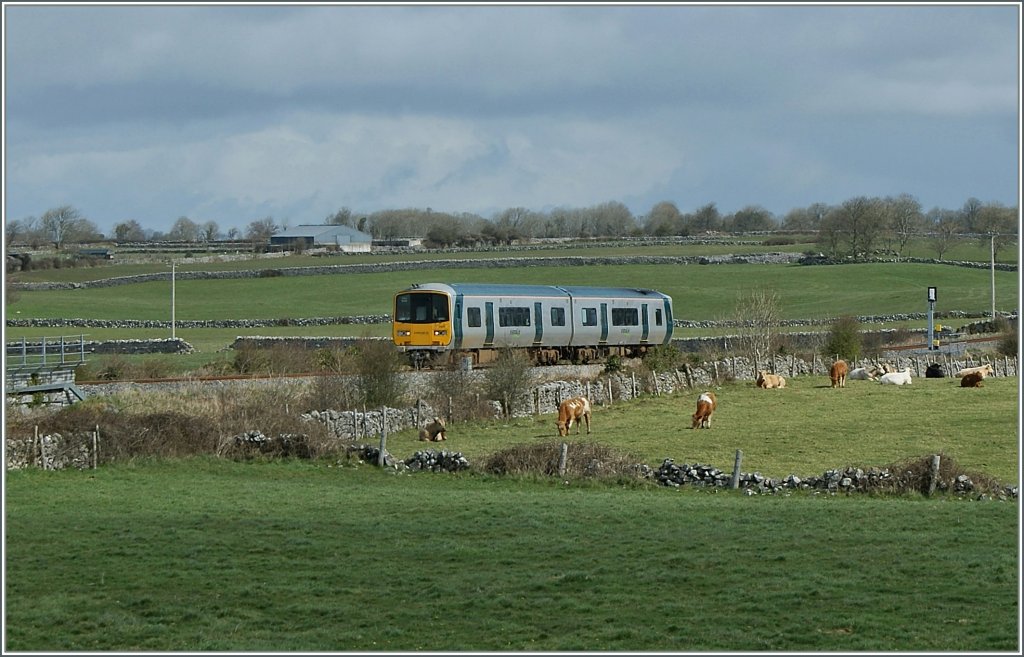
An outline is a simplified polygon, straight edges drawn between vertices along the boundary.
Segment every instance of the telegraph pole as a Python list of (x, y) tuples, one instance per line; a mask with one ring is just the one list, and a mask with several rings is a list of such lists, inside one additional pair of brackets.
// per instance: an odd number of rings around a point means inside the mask
[(994, 240), (996, 235), (994, 232), (990, 234), (991, 276), (991, 311), (992, 321), (996, 322), (995, 270), (995, 262), (994, 255), (995, 251), (994, 244)]
[(172, 269), (171, 274), (171, 330), (172, 334), (170, 338), (175, 339), (175, 267), (175, 263), (172, 259), (171, 265)]

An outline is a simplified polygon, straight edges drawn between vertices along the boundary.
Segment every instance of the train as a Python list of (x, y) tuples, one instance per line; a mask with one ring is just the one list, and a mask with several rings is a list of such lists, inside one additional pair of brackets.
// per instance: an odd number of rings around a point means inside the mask
[(562, 362), (583, 363), (600, 362), (611, 356), (642, 357), (650, 348), (671, 343), (673, 328), (672, 297), (652, 289), (578, 286), (461, 283), (422, 283), (409, 286), (393, 295), (392, 338), (397, 349), (407, 353), (412, 364), (418, 367), (449, 364), (458, 359), (478, 365), (493, 362), (504, 348), (523, 349), (536, 364), (544, 365)]

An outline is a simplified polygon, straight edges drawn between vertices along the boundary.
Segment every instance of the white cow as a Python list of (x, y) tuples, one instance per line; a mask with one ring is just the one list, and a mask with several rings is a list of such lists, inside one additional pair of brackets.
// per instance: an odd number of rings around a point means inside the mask
[(861, 367), (855, 368), (848, 373), (847, 379), (852, 380), (877, 380), (878, 376), (883, 373), (880, 368), (873, 366), (869, 368)]
[(907, 367), (902, 371), (883, 374), (879, 380), (880, 384), (885, 385), (908, 385), (912, 384), (911, 375), (911, 368)]
[(954, 377), (962, 378), (969, 374), (976, 373), (980, 374), (983, 378), (987, 376), (993, 376), (994, 372), (992, 364), (987, 364), (977, 367), (967, 367), (963, 368), (956, 373)]

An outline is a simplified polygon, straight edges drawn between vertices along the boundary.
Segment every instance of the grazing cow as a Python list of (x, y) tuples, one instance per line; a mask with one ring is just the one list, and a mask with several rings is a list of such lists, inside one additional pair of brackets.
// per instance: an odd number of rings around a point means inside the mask
[(927, 366), (925, 373), (925, 378), (944, 378), (946, 375), (944, 370), (940, 364), (936, 363), (932, 363)]
[(993, 376), (994, 374), (993, 366), (990, 364), (986, 364), (978, 367), (965, 367), (958, 371), (955, 376), (961, 378), (973, 373), (980, 373), (984, 379), (985, 376)]
[(860, 367), (850, 370), (847, 376), (847, 379), (852, 380), (869, 380), (874, 381), (880, 376), (885, 373), (880, 367), (872, 365), (868, 367)]
[(908, 385), (912, 384), (911, 375), (911, 368), (908, 367), (899, 372), (893, 372), (884, 374), (879, 380), (880, 384), (885, 385)]
[(768, 373), (764, 371), (759, 371), (756, 381), (757, 386), (764, 389), (777, 388), (785, 388), (786, 382), (782, 376)]
[(591, 415), (591, 406), (589, 400), (585, 397), (580, 396), (567, 399), (561, 402), (559, 409), (559, 414), (557, 423), (558, 433), (559, 436), (567, 436), (574, 422), (576, 423), (577, 429), (577, 436), (580, 432), (580, 427), (581, 421), (586, 421), (587, 433), (591, 433), (590, 421)]
[(960, 385), (961, 387), (968, 388), (974, 387), (974, 388), (983, 386), (982, 381), (985, 377), (979, 372), (972, 372), (962, 377)]
[(446, 440), (446, 429), (445, 422), (442, 418), (435, 417), (432, 422), (419, 431), (419, 440), (424, 441), (435, 441), (437, 442)]
[(714, 392), (709, 391), (701, 394), (698, 398), (696, 411), (692, 416), (692, 422), (691, 429), (702, 428), (710, 428), (712, 415), (717, 406), (717, 400)]
[(834, 388), (839, 387), (844, 388), (849, 369), (847, 363), (843, 360), (837, 360), (831, 366), (830, 371), (831, 387)]

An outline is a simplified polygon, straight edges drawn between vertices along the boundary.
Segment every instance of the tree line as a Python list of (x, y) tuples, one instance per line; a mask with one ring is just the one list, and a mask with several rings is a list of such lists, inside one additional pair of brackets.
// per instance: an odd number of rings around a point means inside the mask
[[(324, 218), (321, 223), (348, 226), (382, 240), (417, 237), (431, 247), (467, 247), (510, 244), (536, 238), (586, 239), (595, 238), (696, 236), (717, 233), (749, 233), (783, 231), (815, 235), (821, 251), (833, 257), (864, 254), (881, 249), (901, 255), (912, 237), (926, 237), (941, 258), (956, 241), (967, 236), (989, 241), (997, 252), (1018, 239), (1018, 209), (970, 198), (958, 209), (933, 208), (925, 212), (917, 199), (909, 194), (887, 197), (855, 197), (836, 205), (820, 203), (793, 209), (780, 218), (761, 206), (748, 206), (734, 213), (722, 214), (713, 202), (683, 213), (674, 202), (660, 201), (645, 215), (634, 216), (624, 204), (612, 201), (585, 208), (558, 208), (539, 212), (521, 207), (507, 208), (486, 219), (478, 214), (438, 212), (428, 208), (387, 209), (359, 216), (345, 206)], [(120, 242), (167, 241), (205, 243), (223, 239), (243, 240), (262, 245), (288, 225), (269, 216), (251, 221), (245, 229), (231, 228), (223, 233), (216, 221), (197, 221), (184, 216), (178, 218), (167, 233), (145, 229), (137, 220), (120, 221), (106, 237), (74, 207), (67, 205), (46, 211), (42, 216), (6, 222), (5, 235), (7, 245), (21, 243), (36, 247), (49, 243), (61, 249), (65, 244), (93, 242), (108, 239)]]

